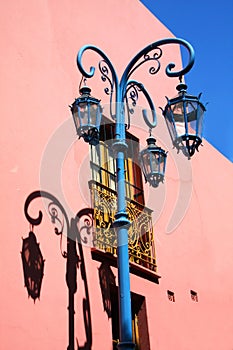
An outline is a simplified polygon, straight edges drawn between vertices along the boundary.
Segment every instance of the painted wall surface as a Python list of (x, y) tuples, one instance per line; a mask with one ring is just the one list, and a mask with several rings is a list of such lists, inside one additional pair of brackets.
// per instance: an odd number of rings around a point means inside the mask
[[(72, 0), (68, 2), (42, 1), (9, 1), (2, 5), (0, 17), (2, 55), (1, 60), (1, 181), (2, 185), (0, 253), (1, 261), (1, 318), (0, 323), (1, 349), (66, 349), (68, 336), (67, 313), (66, 261), (59, 252), (66, 249), (65, 239), (60, 243), (60, 238), (54, 234), (54, 229), (46, 210), (46, 203), (38, 200), (30, 208), (31, 216), (37, 216), (38, 210), (43, 208), (44, 216), (42, 224), (34, 229), (45, 259), (45, 271), (40, 300), (35, 303), (28, 298), (23, 279), (23, 273), (20, 253), (22, 244), (21, 237), (25, 238), (31, 228), (24, 215), (24, 202), (28, 195), (35, 190), (41, 189), (50, 192), (62, 202), (69, 216), (73, 217), (80, 209), (90, 206), (90, 195), (87, 182), (90, 178), (88, 146), (76, 137), (68, 105), (77, 97), (80, 78), (75, 62), (78, 49), (88, 43), (101, 47), (112, 61), (120, 75), (131, 58), (141, 49), (153, 41), (173, 36), (139, 1), (78, 2)], [(145, 186), (146, 205), (155, 211), (153, 215), (156, 238), (158, 273), (162, 276), (159, 285), (131, 274), (131, 291), (145, 296), (146, 300), (151, 350), (220, 350), (233, 350), (232, 325), (233, 281), (231, 277), (233, 248), (231, 210), (232, 206), (232, 164), (206, 142), (192, 161), (187, 161), (173, 149), (158, 107), (166, 104), (165, 96), (174, 97), (177, 80), (165, 77), (164, 69), (169, 62), (176, 61), (178, 69), (181, 63), (179, 48), (170, 45), (164, 52), (161, 72), (155, 77), (150, 77), (144, 68), (137, 74), (137, 79), (145, 79), (146, 86), (157, 106), (158, 124), (155, 133), (158, 142), (169, 151), (169, 157), (165, 184), (155, 191)], [(103, 308), (98, 271), (100, 263), (91, 259), (90, 247), (83, 247), (83, 258), (85, 270), (77, 269), (78, 288), (75, 298), (75, 335), (78, 349), (111, 350), (111, 322)], [(102, 104), (107, 110), (108, 96), (103, 93), (105, 86), (98, 75), (90, 83), (94, 96), (101, 98)], [(136, 117), (132, 122), (132, 129), (145, 146), (146, 129)], [(98, 56), (94, 53), (86, 62), (86, 67), (98, 63)], [(175, 302), (168, 301), (167, 290), (175, 292)], [(198, 293), (198, 302), (191, 301), (190, 289)], [(89, 323), (85, 325), (85, 307), (89, 304)], [(117, 270), (112, 268), (114, 274), (117, 282)]]

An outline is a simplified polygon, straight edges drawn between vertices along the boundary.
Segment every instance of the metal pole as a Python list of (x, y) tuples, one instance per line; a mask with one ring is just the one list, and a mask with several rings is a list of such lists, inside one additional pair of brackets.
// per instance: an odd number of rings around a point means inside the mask
[(127, 145), (125, 139), (125, 122), (124, 107), (121, 102), (116, 105), (117, 114), (116, 112), (116, 129), (115, 142), (113, 145), (116, 159), (117, 177), (117, 212), (115, 216), (114, 227), (116, 228), (118, 252), (117, 256), (118, 268), (118, 281), (119, 287), (118, 291), (119, 313), (119, 333), (120, 341), (118, 345), (118, 349), (130, 350), (135, 348), (135, 345), (132, 340), (132, 316), (131, 305), (130, 282), (129, 262), (128, 243), (128, 231), (130, 224), (126, 210), (125, 172), (125, 153), (127, 150)]

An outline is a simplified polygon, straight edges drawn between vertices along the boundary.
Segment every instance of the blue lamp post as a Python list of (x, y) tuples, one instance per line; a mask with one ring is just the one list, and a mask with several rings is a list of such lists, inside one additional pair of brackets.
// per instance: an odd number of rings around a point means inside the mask
[[(130, 224), (127, 213), (126, 208), (125, 173), (124, 161), (127, 155), (126, 132), (127, 123), (126, 122), (126, 116), (129, 120), (132, 109), (129, 105), (129, 101), (133, 101), (133, 108), (135, 107), (139, 93), (143, 94), (149, 105), (152, 115), (152, 120), (149, 120), (146, 110), (142, 110), (142, 115), (147, 126), (151, 131), (156, 125), (156, 119), (155, 108), (153, 102), (144, 86), (139, 82), (132, 78), (133, 73), (142, 65), (147, 62), (153, 63), (157, 63), (157, 68), (152, 67), (149, 71), (152, 74), (156, 74), (160, 69), (160, 59), (163, 54), (161, 47), (168, 44), (176, 44), (184, 46), (189, 51), (189, 61), (186, 67), (179, 71), (172, 71), (176, 64), (170, 63), (166, 68), (166, 74), (170, 77), (181, 77), (191, 70), (194, 63), (194, 51), (191, 45), (187, 42), (181, 39), (175, 38), (166, 38), (153, 43), (149, 45), (139, 52), (129, 63), (119, 81), (115, 70), (111, 62), (105, 54), (98, 48), (92, 45), (87, 45), (81, 48), (78, 53), (77, 60), (78, 68), (84, 78), (93, 78), (96, 69), (92, 66), (89, 71), (85, 70), (82, 63), (83, 53), (89, 50), (98, 53), (102, 58), (99, 64), (99, 70), (101, 75), (102, 81), (108, 82), (110, 87), (105, 88), (105, 92), (110, 96), (110, 114), (115, 123), (115, 138), (113, 144), (113, 148), (116, 160), (117, 178), (117, 212), (115, 216), (114, 227), (116, 231), (118, 240), (118, 272), (119, 294), (119, 320), (120, 340), (118, 345), (118, 349), (134, 349), (135, 345), (132, 340), (132, 324), (129, 267), (128, 240), (128, 231)], [(147, 141), (148, 147), (140, 153), (140, 158), (145, 178), (151, 186), (156, 187), (162, 182), (164, 178), (166, 159), (166, 152), (156, 145), (154, 137), (150, 136)], [(81, 89), (81, 96), (72, 104), (71, 109), (76, 126), (77, 134), (83, 137), (85, 141), (93, 144), (93, 140), (92, 136), (94, 135), (94, 145), (97, 141), (101, 115), (98, 113), (97, 124), (93, 125), (94, 118), (90, 118), (90, 112), (88, 121), (88, 113), (86, 113), (86, 120), (79, 112), (85, 103), (85, 110), (88, 111), (100, 100), (88, 97), (86, 92), (85, 97)], [(189, 116), (184, 107), (182, 117), (187, 125)], [(177, 136), (176, 129), (175, 117), (173, 115), (172, 134)], [(180, 98), (184, 100), (188, 98), (185, 93), (181, 91)], [(164, 115), (168, 115), (168, 106), (165, 110)], [(94, 111), (101, 111), (97, 105)], [(186, 140), (188, 137), (188, 130), (185, 131)], [(197, 97), (194, 102), (200, 104)], [(170, 105), (177, 101), (170, 100)], [(196, 118), (197, 124), (201, 119)], [(186, 142), (185, 146), (189, 147), (189, 143)], [(193, 152), (187, 151), (189, 155)], [(90, 89), (87, 93), (90, 95)], [(197, 125), (196, 130), (199, 130)]]

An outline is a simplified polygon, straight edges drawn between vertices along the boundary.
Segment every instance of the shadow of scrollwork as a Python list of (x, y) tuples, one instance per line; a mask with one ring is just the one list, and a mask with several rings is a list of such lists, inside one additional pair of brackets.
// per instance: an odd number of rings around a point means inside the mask
[[(78, 350), (91, 350), (92, 346), (92, 327), (91, 316), (90, 303), (88, 286), (86, 273), (85, 262), (82, 243), (83, 239), (86, 244), (86, 240), (84, 237), (90, 236), (90, 229), (93, 223), (93, 209), (89, 208), (81, 209), (76, 215), (76, 219), (72, 221), (77, 228), (77, 235), (78, 245), (80, 260), (80, 266), (81, 276), (84, 284), (85, 298), (83, 298), (83, 313), (85, 330), (86, 336), (86, 340), (82, 346), (79, 343), (76, 337), (77, 346)], [(81, 218), (85, 217), (84, 224), (86, 225), (80, 226)], [(87, 236), (83, 236), (84, 229), (86, 229)], [(81, 233), (82, 233), (82, 237), (81, 238)]]
[[(29, 209), (31, 202), (38, 198), (44, 198), (49, 200), (47, 211), (50, 216), (51, 222), (56, 225), (54, 231), (56, 235), (60, 236), (61, 242), (64, 235), (64, 226), (66, 229), (66, 236), (67, 242), (66, 251), (61, 250), (61, 254), (66, 260), (66, 282), (68, 289), (68, 326), (69, 342), (67, 350), (75, 350), (75, 335), (74, 328), (75, 321), (74, 317), (75, 313), (74, 296), (77, 290), (77, 268), (80, 267), (81, 276), (84, 284), (85, 296), (83, 299), (83, 316), (86, 335), (86, 340), (83, 346), (79, 346), (77, 338), (76, 339), (78, 350), (91, 350), (92, 346), (92, 330), (90, 306), (89, 294), (84, 257), (80, 232), (86, 229), (87, 231), (87, 235), (89, 235), (92, 223), (93, 209), (83, 209), (79, 211), (75, 218), (69, 220), (65, 210), (61, 203), (50, 193), (43, 191), (33, 191), (27, 198), (25, 202), (24, 209), (25, 216), (32, 227), (39, 225), (42, 222), (43, 214), (41, 210), (36, 218), (32, 217), (29, 213)], [(84, 216), (86, 216), (83, 227), (80, 224)], [(77, 244), (78, 246), (79, 256), (77, 252)]]

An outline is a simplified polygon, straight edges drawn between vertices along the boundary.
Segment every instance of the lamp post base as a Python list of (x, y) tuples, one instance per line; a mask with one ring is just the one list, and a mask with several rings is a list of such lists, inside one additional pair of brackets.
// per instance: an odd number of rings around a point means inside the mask
[(117, 346), (118, 350), (134, 350), (135, 348), (135, 343), (131, 342), (119, 342)]

